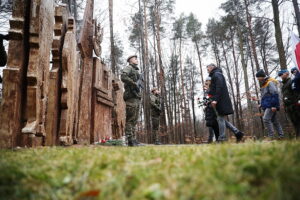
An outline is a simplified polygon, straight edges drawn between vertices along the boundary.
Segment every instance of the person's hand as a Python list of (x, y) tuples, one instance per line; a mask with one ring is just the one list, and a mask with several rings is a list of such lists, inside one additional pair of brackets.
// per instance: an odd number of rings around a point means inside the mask
[(216, 107), (217, 103), (217, 101), (212, 101), (211, 103), (212, 107)]
[(273, 107), (271, 108), (272, 112), (276, 112), (277, 110), (277, 108)]

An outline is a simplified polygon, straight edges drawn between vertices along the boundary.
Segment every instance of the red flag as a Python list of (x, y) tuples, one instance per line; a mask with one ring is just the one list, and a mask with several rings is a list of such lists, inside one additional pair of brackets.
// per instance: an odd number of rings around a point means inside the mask
[(295, 66), (297, 66), (300, 71), (300, 38), (299, 38), (291, 31), (290, 30), (291, 35), (290, 42), (291, 53), (293, 62), (294, 62)]

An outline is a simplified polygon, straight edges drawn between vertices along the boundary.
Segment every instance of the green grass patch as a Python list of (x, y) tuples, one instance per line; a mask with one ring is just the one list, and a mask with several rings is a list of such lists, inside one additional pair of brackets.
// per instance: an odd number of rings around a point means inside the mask
[(14, 151), (6, 150), (0, 150), (0, 199), (116, 199), (135, 199), (139, 200), (146, 199), (183, 199), (273, 199), (299, 199), (300, 191), (300, 142), (285, 142), (230, 144), (214, 145), (168, 146), (150, 146), (133, 148), (123, 147), (104, 147), (100, 146), (84, 147), (71, 147), (65, 148), (61, 147), (29, 149), (22, 149)]

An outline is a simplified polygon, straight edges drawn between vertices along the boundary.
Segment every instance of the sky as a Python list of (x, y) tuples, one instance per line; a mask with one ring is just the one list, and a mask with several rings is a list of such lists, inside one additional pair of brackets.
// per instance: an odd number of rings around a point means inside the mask
[[(128, 29), (131, 23), (130, 18), (138, 9), (138, 5), (137, 0), (114, 0), (114, 28), (114, 32), (118, 34), (122, 41), (124, 48), (124, 55), (125, 57), (136, 50), (130, 48), (128, 41), (129, 32)], [(176, 0), (175, 7), (175, 11), (174, 16), (178, 16), (182, 13), (187, 15), (192, 12), (197, 16), (198, 20), (202, 23), (204, 28), (209, 18), (215, 17), (219, 17), (221, 11), (218, 9), (222, 3), (226, 0)], [(108, 11), (103, 8), (107, 8), (107, 0), (95, 0), (95, 13), (102, 13), (100, 18), (104, 27), (105, 27), (104, 31), (105, 33), (103, 43), (103, 56), (106, 57), (109, 53), (109, 49), (110, 45), (109, 40), (109, 30)]]
[(206, 24), (209, 18), (215, 17), (219, 17), (221, 11), (218, 9), (223, 2), (225, 2), (225, 0), (176, 0), (175, 12), (178, 15), (183, 12), (183, 13), (188, 14), (192, 12), (197, 16), (199, 21), (203, 24)]

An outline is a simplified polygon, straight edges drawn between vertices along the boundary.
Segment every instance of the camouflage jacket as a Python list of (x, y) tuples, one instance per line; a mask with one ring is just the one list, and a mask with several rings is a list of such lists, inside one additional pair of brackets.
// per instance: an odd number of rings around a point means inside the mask
[(160, 101), (160, 100), (159, 96), (155, 96), (154, 94), (151, 94), (150, 97), (151, 113), (152, 117), (159, 117), (161, 112)]
[(140, 78), (139, 68), (137, 66), (133, 65), (128, 65), (122, 70), (121, 79), (123, 83), (124, 81), (124, 86), (125, 90), (124, 95), (123, 97), (125, 101), (129, 99), (141, 99), (141, 93), (140, 89), (137, 84), (137, 83)]

